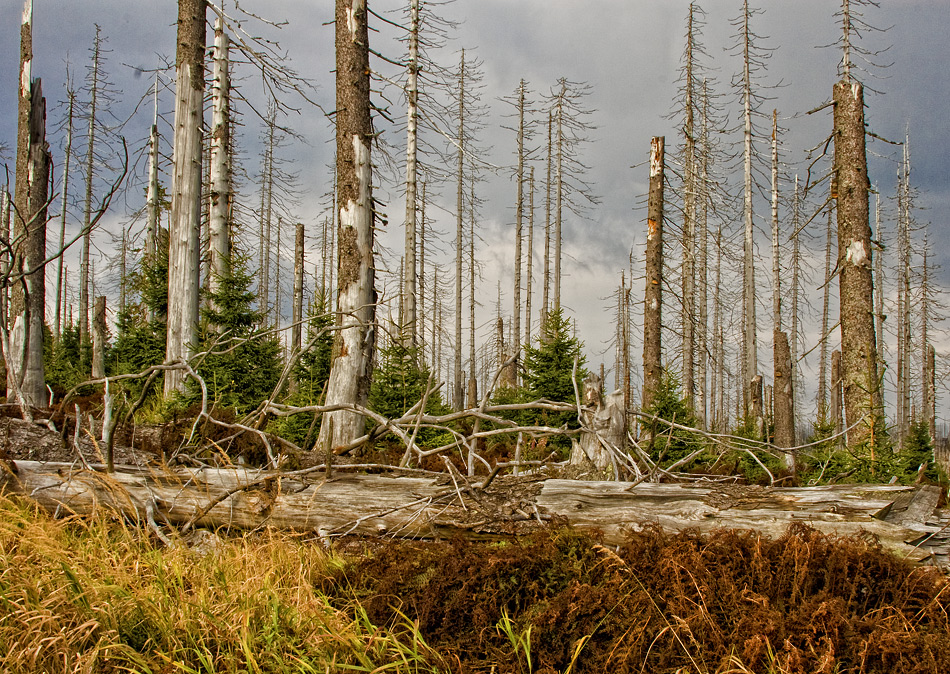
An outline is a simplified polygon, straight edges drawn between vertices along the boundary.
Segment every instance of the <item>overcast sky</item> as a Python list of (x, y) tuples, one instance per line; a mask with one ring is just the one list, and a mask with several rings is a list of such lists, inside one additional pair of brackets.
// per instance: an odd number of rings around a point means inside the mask
[[(612, 366), (613, 302), (610, 298), (633, 251), (637, 272), (643, 242), (649, 138), (665, 134), (669, 153), (676, 152), (678, 120), (668, 117), (675, 107), (688, 4), (687, 0), (458, 0), (435, 10), (459, 24), (437, 58), (448, 66), (457, 63), (461, 47), (484, 62), (483, 101), (488, 109), (481, 141), (486, 161), (503, 169), (479, 186), (482, 206), (478, 255), (482, 262), (480, 334), (487, 337), (501, 279), (503, 313), (511, 314), (511, 276), (515, 186), (512, 176), (515, 142), (509, 108), (499, 101), (524, 78), (538, 97), (550, 91), (559, 77), (590, 84), (593, 131), (581, 154), (594, 192), (601, 200), (582, 218), (565, 218), (564, 304), (577, 321), (591, 364)], [(950, 249), (943, 244), (950, 231), (947, 122), (950, 105), (947, 35), (950, 0), (885, 0), (883, 8), (866, 10), (867, 21), (889, 31), (864, 35), (861, 45), (872, 50), (889, 49), (876, 60), (893, 65), (860, 76), (873, 91), (866, 94), (869, 130), (884, 138), (899, 142), (909, 129), (918, 222), (929, 223), (934, 252), (944, 267), (940, 277), (945, 286), (950, 278)], [(151, 85), (151, 71), (174, 56), (176, 3), (133, 0), (35, 0), (33, 76), (43, 77), (55, 164), (61, 165), (62, 137), (59, 131), (67, 60), (78, 81), (87, 65), (96, 22), (108, 40), (107, 71), (118, 93), (112, 108), (117, 119), (130, 116)], [(818, 49), (839, 39), (836, 0), (759, 1), (763, 11), (752, 18), (760, 45), (773, 50), (758, 78), (768, 100), (761, 111), (777, 110), (784, 128), (782, 157), (785, 175), (805, 174), (807, 149), (822, 144), (831, 130), (830, 110), (804, 115), (829, 99), (841, 54), (835, 48)], [(279, 41), (296, 71), (316, 85), (315, 101), (333, 110), (333, 56), (332, 3), (328, 0), (246, 0), (240, 6), (274, 21), (288, 22), (279, 30), (246, 17), (243, 24), (248, 33)], [(280, 152), (299, 177), (300, 195), (292, 215), (308, 226), (312, 241), (323, 214), (322, 196), (328, 189), (333, 133), (322, 112), (298, 99), (289, 102), (301, 109), (284, 122), (302, 136)], [(741, 10), (741, 0), (706, 0), (703, 42), (715, 92), (730, 128), (736, 127), (740, 108), (730, 82), (741, 69), (732, 22)], [(11, 148), (15, 139), (18, 28), (22, 2), (0, 0), (5, 19), (0, 37), (0, 87), (0, 140)], [(899, 147), (876, 141), (871, 144), (871, 179), (884, 198), (885, 234), (895, 231), (891, 216)], [(388, 206), (389, 224), (381, 242), (391, 253), (379, 266), (395, 271), (401, 253), (403, 208), (397, 185), (380, 184), (379, 193)], [(260, 124), (247, 105), (237, 104), (244, 126), (239, 136), (243, 165), (253, 180), (258, 169)], [(760, 331), (768, 336), (768, 211), (764, 202), (756, 204), (760, 238)], [(124, 132), (134, 153), (143, 150), (152, 112), (150, 103), (141, 105)], [(391, 30), (374, 18), (373, 48), (396, 59), (402, 54)], [(238, 66), (238, 86), (251, 103), (263, 108), (259, 79), (248, 66)], [(435, 206), (428, 211), (451, 243), (455, 190), (447, 189), (442, 213)], [(104, 227), (114, 232), (140, 204), (136, 188)], [(404, 132), (378, 119), (377, 126), (401, 157)], [(370, 8), (389, 17), (406, 2), (371, 0)], [(172, 93), (163, 90), (159, 107), (171, 120)], [(102, 254), (114, 253), (106, 232), (95, 235)], [(770, 339), (760, 339), (760, 360), (770, 363)], [(390, 93), (393, 115), (402, 120), (398, 91)], [(255, 185), (244, 184), (245, 202), (254, 205)], [(806, 327), (805, 348), (814, 342), (814, 327)], [(634, 278), (634, 298), (642, 295), (642, 280)], [(819, 299), (816, 280), (807, 289), (812, 300)], [(815, 220), (814, 236), (823, 237), (823, 224)], [(724, 150), (737, 136), (723, 132)], [(392, 74), (392, 68), (378, 61), (374, 67)], [(719, 168), (736, 184), (726, 163)], [(109, 285), (102, 259), (102, 286)], [(538, 222), (544, 222), (538, 191)], [(229, 0), (226, 11), (240, 17)], [(3, 158), (12, 166), (12, 151)], [(780, 214), (787, 225), (787, 207)]]

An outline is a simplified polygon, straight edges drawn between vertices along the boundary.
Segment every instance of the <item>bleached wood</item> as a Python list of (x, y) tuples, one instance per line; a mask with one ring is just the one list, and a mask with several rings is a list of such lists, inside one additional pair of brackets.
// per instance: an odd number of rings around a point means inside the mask
[[(471, 489), (479, 486), (456, 488), (449, 477), (398, 477), (338, 473), (328, 480), (322, 472), (287, 474), (239, 468), (181, 468), (170, 470), (123, 466), (107, 476), (102, 465), (87, 471), (74, 464), (16, 460), (0, 465), (0, 488), (27, 496), (51, 512), (85, 514), (108, 508), (145, 522), (148, 507), (172, 525), (252, 529), (264, 526), (316, 532), (324, 536), (351, 534), (429, 538), (437, 536), (523, 533), (553, 519), (569, 524), (582, 531), (600, 531), (606, 544), (622, 544), (627, 532), (655, 524), (668, 531), (696, 530), (706, 534), (723, 528), (748, 529), (772, 538), (781, 537), (792, 523), (804, 523), (825, 533), (856, 535), (867, 532), (877, 535), (886, 548), (919, 561), (935, 551), (945, 555), (946, 543), (916, 547), (907, 543), (939, 528), (925, 524), (933, 515), (932, 496), (901, 485), (841, 485), (794, 488), (778, 488), (561, 480), (522, 483), (516, 490), (498, 480), (474, 500)], [(895, 508), (898, 500), (907, 501), (912, 507)]]

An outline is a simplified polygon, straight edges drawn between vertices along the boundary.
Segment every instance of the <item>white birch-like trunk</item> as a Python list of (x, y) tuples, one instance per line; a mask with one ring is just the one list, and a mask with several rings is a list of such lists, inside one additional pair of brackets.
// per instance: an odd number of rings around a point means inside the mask
[(416, 345), (418, 341), (417, 328), (417, 299), (418, 287), (416, 254), (417, 206), (417, 144), (419, 56), (418, 52), (419, 30), (419, 0), (410, 0), (409, 58), (406, 91), (408, 109), (407, 114), (406, 208), (405, 241), (405, 257), (403, 283), (403, 303), (404, 325), (400, 326), (408, 336), (410, 345)]
[(210, 269), (208, 285), (212, 297), (219, 292), (222, 280), (230, 274), (231, 240), (230, 228), (232, 204), (230, 149), (230, 116), (229, 39), (224, 30), (223, 18), (220, 16), (216, 19), (213, 58), (211, 151), (209, 223), (209, 249)]
[[(199, 284), (199, 241), (201, 206), (203, 103), (204, 95), (204, 66), (206, 0), (179, 0), (179, 15), (171, 212), (169, 224), (168, 307), (166, 342), (166, 360), (170, 362), (187, 360), (191, 356), (197, 336)], [(164, 393), (168, 395), (182, 390), (183, 376), (180, 370), (168, 370), (165, 375)]]

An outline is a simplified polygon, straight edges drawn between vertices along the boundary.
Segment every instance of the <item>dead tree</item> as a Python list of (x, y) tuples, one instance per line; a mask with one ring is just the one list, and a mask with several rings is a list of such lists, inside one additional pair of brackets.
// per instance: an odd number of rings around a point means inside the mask
[(3, 347), (7, 368), (7, 397), (11, 400), (18, 400), (24, 408), (45, 406), (47, 401), (43, 355), (45, 308), (45, 259), (48, 186), (51, 160), (45, 134), (46, 107), (41, 80), (32, 78), (32, 0), (26, 0), (21, 26), (17, 145), (11, 268), (7, 278), (12, 283), (9, 305), (9, 324), (4, 326), (5, 337)]
[(881, 411), (876, 404), (879, 385), (873, 315), (872, 255), (868, 207), (868, 183), (865, 138), (863, 85), (846, 76), (834, 86), (834, 177), (837, 197), (839, 281), (841, 328), (841, 341), (845, 412), (848, 428), (855, 427), (848, 434), (848, 447), (859, 447), (875, 441), (875, 434), (883, 431)]
[(651, 144), (649, 189), (647, 223), (647, 244), (645, 270), (644, 328), (643, 347), (643, 376), (644, 380), (641, 406), (644, 411), (650, 409), (662, 378), (662, 344), (661, 337), (662, 315), (663, 253), (664, 169), (665, 165), (664, 150), (665, 139), (661, 136), (653, 138)]
[[(179, 0), (176, 67), (176, 92), (171, 211), (169, 224), (168, 277), (168, 308), (166, 342), (166, 360), (171, 362), (188, 360), (197, 337), (200, 250), (199, 245), (202, 181), (202, 145), (206, 0)], [(183, 371), (175, 369), (165, 372), (164, 392), (168, 395), (181, 390), (183, 383)]]
[[(364, 405), (369, 395), (375, 347), (375, 290), (371, 144), (373, 136), (370, 94), (369, 48), (366, 0), (337, 0), (335, 18), (336, 70), (336, 106), (337, 196), (339, 207), (338, 331), (326, 393), (326, 404)], [(364, 416), (344, 408), (324, 415), (317, 447), (324, 452), (346, 445), (363, 434)]]
[(404, 330), (410, 345), (416, 345), (418, 341), (417, 320), (417, 299), (418, 287), (416, 254), (417, 246), (417, 193), (417, 155), (418, 111), (419, 37), (419, 0), (410, 0), (409, 8), (410, 18), (407, 80), (405, 90), (407, 102), (407, 137), (406, 192), (405, 253), (404, 274), (402, 287), (404, 323), (399, 327)]
[(95, 300), (91, 326), (92, 328), (92, 355), (91, 372), (93, 378), (97, 379), (105, 377), (105, 347), (107, 340), (106, 309), (106, 296), (98, 296)]
[[(61, 218), (58, 250), (63, 251), (65, 244), (65, 238), (69, 180), (70, 167), (72, 151), (72, 140), (75, 103), (75, 95), (67, 72), (67, 100), (66, 139), (64, 153), (64, 163), (61, 194)], [(64, 293), (63, 280), (63, 255), (57, 258), (57, 270), (56, 283), (54, 295), (55, 299), (53, 330), (54, 337), (57, 342), (60, 338), (62, 330), (61, 301)]]
[(302, 342), (303, 304), (305, 249), (305, 232), (303, 223), (297, 223), (295, 230), (294, 267), (294, 280), (292, 304), (291, 349), (292, 354), (299, 352)]
[[(782, 449), (796, 446), (795, 436), (794, 401), (794, 386), (791, 356), (789, 346), (788, 337), (786, 333), (776, 330), (773, 336), (774, 383), (773, 390), (773, 404), (774, 444)], [(786, 454), (786, 466), (794, 469), (795, 459), (794, 454)]]
[[(230, 275), (232, 194), (231, 181), (231, 142), (229, 55), (229, 39), (224, 29), (223, 17), (216, 18), (213, 57), (211, 148), (209, 229), (209, 249), (210, 269), (208, 285), (212, 297), (220, 291), (222, 280)], [(218, 307), (213, 307), (213, 311), (219, 311)]]

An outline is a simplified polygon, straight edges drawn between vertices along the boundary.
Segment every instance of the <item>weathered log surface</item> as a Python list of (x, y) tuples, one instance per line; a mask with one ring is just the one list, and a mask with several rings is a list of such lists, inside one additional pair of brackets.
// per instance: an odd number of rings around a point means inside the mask
[(111, 474), (67, 464), (1, 460), (0, 489), (28, 496), (50, 512), (86, 514), (104, 506), (144, 520), (150, 509), (158, 522), (246, 529), (267, 526), (314, 532), (322, 536), (386, 534), (411, 537), (524, 534), (551, 520), (568, 523), (582, 530), (599, 530), (608, 544), (621, 544), (627, 531), (655, 525), (672, 532), (693, 529), (706, 533), (720, 528), (749, 529), (773, 538), (781, 536), (793, 522), (803, 523), (829, 534), (854, 535), (866, 532), (876, 535), (884, 546), (919, 562), (932, 556), (945, 565), (950, 545), (941, 516), (935, 510), (938, 489), (895, 485), (843, 485), (795, 488), (574, 481), (534, 476), (520, 479), (499, 477), (485, 490), (459, 476), (409, 477), (337, 473), (328, 481), (322, 473), (288, 474), (241, 468), (177, 468), (173, 470), (125, 466)]

